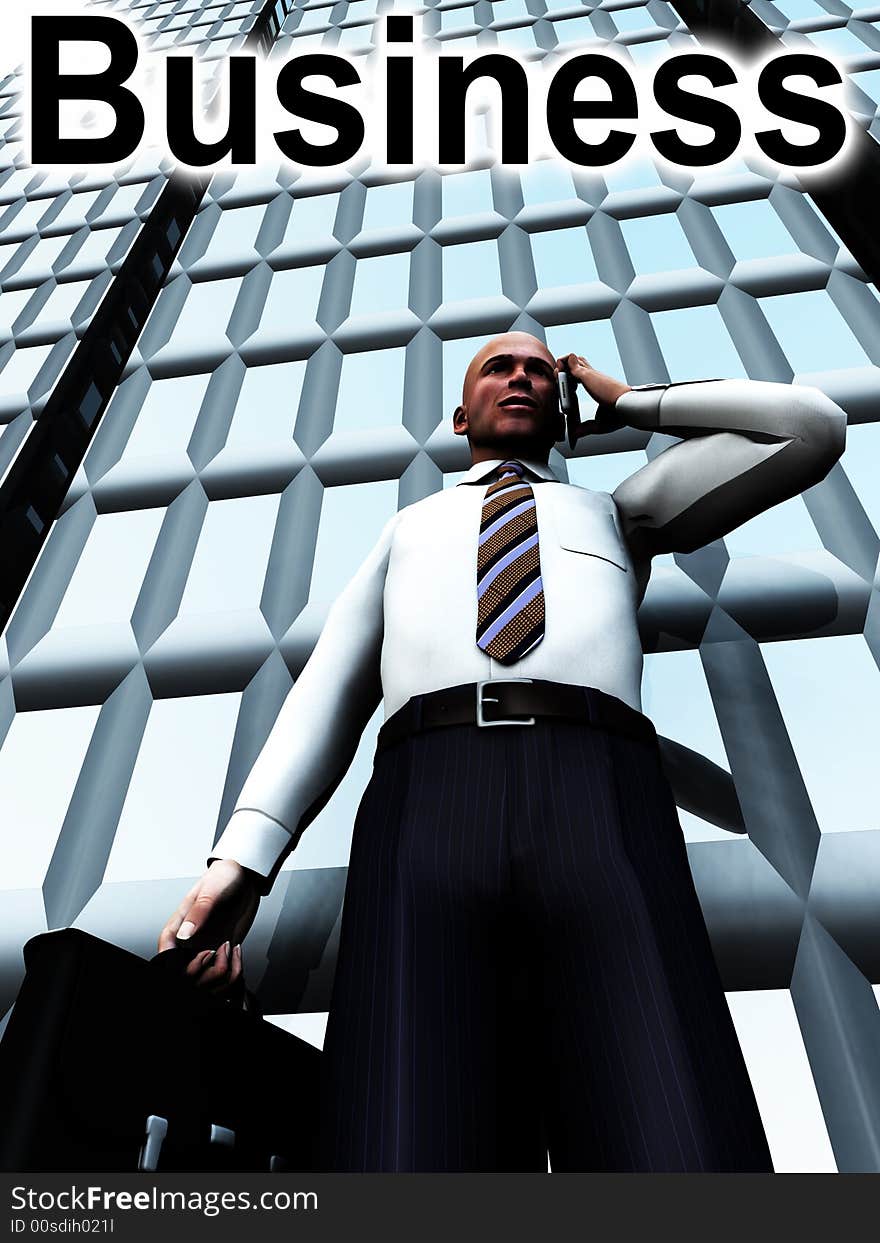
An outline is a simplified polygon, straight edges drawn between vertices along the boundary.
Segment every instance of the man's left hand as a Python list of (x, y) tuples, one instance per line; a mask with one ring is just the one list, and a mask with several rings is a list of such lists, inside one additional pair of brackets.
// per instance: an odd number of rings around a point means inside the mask
[(599, 372), (589, 364), (585, 358), (572, 354), (556, 359), (557, 370), (567, 368), (571, 375), (583, 386), (586, 391), (600, 406), (611, 410), (619, 397), (630, 390), (630, 386), (624, 382)]
[(227, 941), (214, 950), (204, 950), (195, 955), (187, 965), (185, 973), (196, 986), (216, 995), (238, 999), (244, 990), (243, 964), (241, 944), (233, 946)]

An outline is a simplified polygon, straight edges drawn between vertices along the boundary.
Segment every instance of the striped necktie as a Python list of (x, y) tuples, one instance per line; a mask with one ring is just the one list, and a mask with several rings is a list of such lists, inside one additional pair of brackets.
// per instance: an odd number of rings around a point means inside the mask
[(512, 664), (538, 644), (544, 636), (544, 596), (540, 565), (538, 532), (535, 502), (531, 485), (523, 479), (523, 467), (517, 462), (505, 462), (497, 470), (498, 477), (487, 489), (482, 509), (477, 564), (478, 615), (476, 641), (478, 646), (495, 660), (503, 664)]

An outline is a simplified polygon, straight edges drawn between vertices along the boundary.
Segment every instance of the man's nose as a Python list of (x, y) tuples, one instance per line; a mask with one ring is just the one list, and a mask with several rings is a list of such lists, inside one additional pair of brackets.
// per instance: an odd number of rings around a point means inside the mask
[(508, 382), (512, 385), (515, 384), (531, 388), (531, 378), (524, 367), (515, 368)]

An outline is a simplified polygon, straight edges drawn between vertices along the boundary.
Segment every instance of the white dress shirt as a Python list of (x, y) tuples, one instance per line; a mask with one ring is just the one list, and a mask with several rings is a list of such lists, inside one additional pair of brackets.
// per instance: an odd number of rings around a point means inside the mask
[(274, 726), (245, 783), (229, 822), (209, 858), (233, 858), (271, 883), (283, 859), (348, 768), (362, 732), (382, 696), (387, 719), (414, 695), (491, 678), (525, 677), (597, 687), (639, 710), (642, 662), (636, 615), (655, 552), (693, 550), (824, 477), (844, 448), (845, 414), (816, 389), (747, 381), (714, 381), (633, 389), (618, 400), (615, 411), (626, 424), (686, 438), (653, 459), (611, 495), (560, 482), (545, 462), (522, 461), (534, 492), (545, 603), (545, 633), (542, 641), (513, 666), (500, 665), (477, 646), (476, 556), (485, 487), (503, 458), (473, 466), (457, 485), (402, 509), (386, 524), (375, 547), (333, 605), (315, 648), (283, 705)]

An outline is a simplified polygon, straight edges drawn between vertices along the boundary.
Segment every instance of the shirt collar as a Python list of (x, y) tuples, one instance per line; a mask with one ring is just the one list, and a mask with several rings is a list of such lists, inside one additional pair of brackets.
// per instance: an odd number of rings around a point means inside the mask
[(465, 473), (456, 486), (464, 484), (477, 484), (483, 481), (504, 462), (510, 460), (519, 461), (529, 474), (542, 481), (558, 481), (558, 477), (548, 464), (523, 459), (509, 458), (500, 458), (496, 460), (484, 461), (474, 465)]

